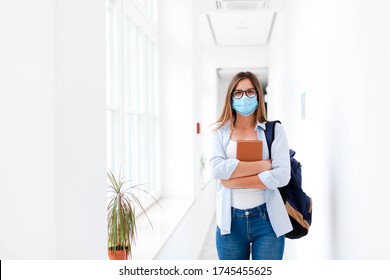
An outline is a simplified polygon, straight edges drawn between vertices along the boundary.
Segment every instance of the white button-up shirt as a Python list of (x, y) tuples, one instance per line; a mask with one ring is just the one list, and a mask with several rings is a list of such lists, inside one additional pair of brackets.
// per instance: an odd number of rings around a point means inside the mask
[[(259, 173), (258, 176), (263, 184), (268, 188), (265, 191), (265, 197), (266, 205), (271, 224), (275, 232), (278, 237), (287, 233), (293, 229), (280, 194), (277, 188), (285, 186), (290, 181), (290, 162), (289, 149), (286, 135), (282, 126), (279, 122), (275, 124), (275, 137), (272, 146), (272, 169)], [(229, 179), (239, 163), (238, 159), (228, 159), (226, 155), (226, 148), (230, 139), (231, 134), (230, 123), (228, 122), (222, 127), (212, 132), (209, 154), (209, 162), (211, 166), (211, 171), (213, 179), (218, 179), (216, 203), (216, 220), (222, 235), (230, 234), (231, 222), (231, 189), (224, 187), (221, 183), (220, 179)], [(256, 126), (257, 138), (263, 141), (263, 160), (269, 159), (269, 154), (265, 134), (266, 124), (258, 122)]]

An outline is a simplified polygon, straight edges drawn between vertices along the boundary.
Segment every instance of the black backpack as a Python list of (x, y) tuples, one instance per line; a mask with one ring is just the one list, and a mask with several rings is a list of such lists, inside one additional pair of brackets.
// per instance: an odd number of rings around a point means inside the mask
[[(285, 204), (293, 229), (293, 230), (286, 234), (285, 237), (291, 239), (296, 239), (307, 235), (312, 219), (312, 200), (302, 189), (301, 164), (294, 157), (295, 153), (296, 152), (290, 149), (291, 179), (287, 185), (278, 189)], [(275, 124), (281, 121), (270, 121), (266, 123), (266, 129), (265, 133), (270, 157), (271, 160), (271, 146), (275, 136)]]

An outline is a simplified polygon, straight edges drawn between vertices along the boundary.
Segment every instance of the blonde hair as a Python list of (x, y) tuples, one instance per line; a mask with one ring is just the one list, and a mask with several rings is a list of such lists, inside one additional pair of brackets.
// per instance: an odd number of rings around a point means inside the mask
[(234, 90), (239, 81), (246, 78), (250, 80), (254, 86), (257, 91), (257, 99), (259, 104), (255, 112), (256, 118), (259, 122), (266, 122), (266, 116), (264, 100), (264, 96), (261, 84), (255, 74), (251, 72), (240, 72), (233, 76), (229, 84), (226, 95), (225, 100), (221, 114), (217, 121), (215, 122), (216, 126), (216, 129), (218, 129), (225, 125), (230, 120), (230, 128), (233, 129), (233, 126), (236, 119), (236, 111), (232, 107), (232, 99), (231, 94)]

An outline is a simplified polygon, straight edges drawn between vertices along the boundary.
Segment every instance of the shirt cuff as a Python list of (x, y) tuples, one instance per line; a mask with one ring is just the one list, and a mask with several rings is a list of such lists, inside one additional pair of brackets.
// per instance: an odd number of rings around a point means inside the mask
[(238, 165), (240, 161), (237, 159), (227, 159), (228, 163), (226, 173), (228, 173), (227, 179), (228, 178), (230, 178), (233, 172), (234, 172)]
[(272, 181), (272, 175), (270, 171), (269, 170), (265, 171), (264, 171), (257, 175), (262, 183), (269, 189), (277, 189), (277, 187), (273, 186)]

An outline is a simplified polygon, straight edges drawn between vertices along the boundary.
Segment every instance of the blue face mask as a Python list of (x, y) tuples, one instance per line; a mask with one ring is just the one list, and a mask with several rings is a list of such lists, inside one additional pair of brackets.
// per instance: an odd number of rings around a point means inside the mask
[(238, 113), (243, 116), (248, 116), (252, 114), (257, 108), (258, 106), (258, 102), (256, 97), (250, 98), (246, 96), (241, 97), (243, 98), (238, 99), (232, 98), (233, 99), (232, 106), (234, 110)]

